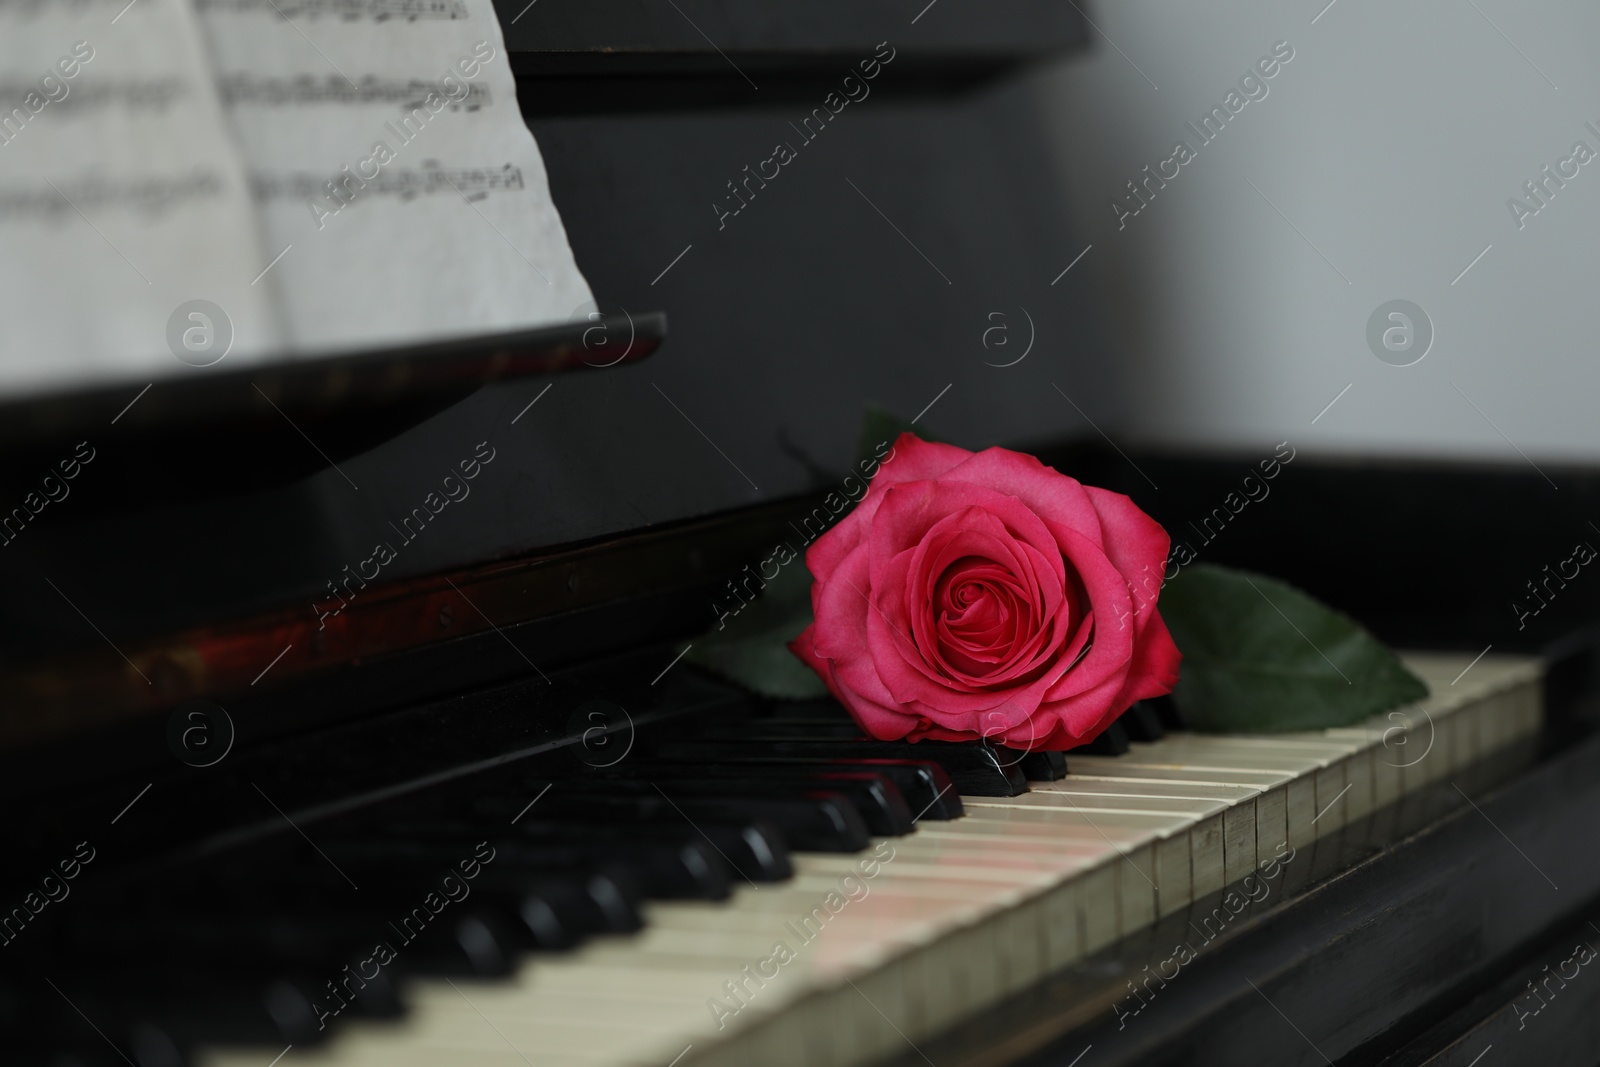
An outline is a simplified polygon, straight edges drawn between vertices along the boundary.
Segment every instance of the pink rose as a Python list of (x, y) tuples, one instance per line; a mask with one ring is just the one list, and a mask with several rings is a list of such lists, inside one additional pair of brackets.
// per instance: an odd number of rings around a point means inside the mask
[(1165, 531), (1125, 496), (1083, 485), (1026, 455), (996, 447), (977, 453), (925, 441), (902, 433), (857, 507), (808, 549), (815, 621), (788, 646), (815, 671), (868, 734), (879, 739), (993, 740), (1022, 749), (1066, 749), (1092, 740), (1135, 701), (1171, 692), (1181, 657), (1155, 607), (1170, 544)]

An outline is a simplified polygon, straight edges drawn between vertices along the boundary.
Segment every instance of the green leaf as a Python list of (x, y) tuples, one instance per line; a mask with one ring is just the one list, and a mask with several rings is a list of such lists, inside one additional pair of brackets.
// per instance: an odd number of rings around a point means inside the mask
[(802, 558), (798, 557), (783, 565), (754, 602), (748, 603), (694, 643), (686, 659), (768, 698), (797, 700), (814, 699), (828, 694), (820, 678), (785, 647), (813, 620), (810, 592), (813, 581)]
[(1267, 732), (1312, 730), (1349, 725), (1428, 696), (1427, 684), (1407, 669), (1395, 655), (1355, 621), (1288, 584), (1257, 574), (1199, 563), (1186, 569), (1161, 592), (1159, 610), (1184, 658), (1174, 698), (1198, 730), (1209, 732)]

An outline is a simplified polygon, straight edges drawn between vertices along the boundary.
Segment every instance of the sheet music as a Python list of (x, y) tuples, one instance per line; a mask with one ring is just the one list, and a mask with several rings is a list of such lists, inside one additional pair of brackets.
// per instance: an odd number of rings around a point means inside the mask
[[(204, 299), (226, 308), (235, 337), (226, 358), (237, 364), (275, 352), (282, 344), (276, 299), (251, 281), (265, 264), (247, 176), (218, 101), (197, 19), (185, 0), (105, 0), (0, 0), (0, 265), (0, 391), (23, 392), (87, 380), (141, 383), (158, 374), (187, 371), (170, 350), (167, 327), (174, 312), (185, 302)], [(198, 351), (186, 361), (196, 365), (211, 358)]]
[(592, 299), (566, 241), (536, 144), (520, 116), (510, 65), (491, 0), (194, 0), (213, 49), (220, 90), (250, 171), (268, 253), (283, 257), (269, 274), (283, 298), (292, 344), (307, 351), (404, 342), (567, 321), (574, 309)]
[[(592, 297), (569, 248), (537, 146), (521, 118), (508, 56), (489, 0), (0, 0), (0, 377), (0, 392), (18, 393), (96, 381), (139, 383), (219, 362), (225, 339), (227, 366), (567, 322)], [(196, 300), (207, 318), (187, 314)]]

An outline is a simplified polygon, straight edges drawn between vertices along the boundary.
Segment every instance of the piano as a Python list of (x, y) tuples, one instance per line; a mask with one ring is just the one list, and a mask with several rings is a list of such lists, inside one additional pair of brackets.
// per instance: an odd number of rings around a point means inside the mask
[[(705, 1), (498, 2), (518, 91), (599, 317), (525, 335), (387, 351), (274, 372), (305, 441), (253, 397), (260, 375), (217, 375), (202, 388), (158, 385), (139, 408), (107, 390), (6, 405), (1, 490), (24, 489), (64, 442), (94, 441), (87, 479), (0, 553), (0, 781), (10, 819), (0, 915), (0, 1040), (5, 1062), (53, 1067), (595, 1067), (1363, 1064), (1600, 1063), (1600, 980), (1585, 969), (1600, 942), (1597, 594), (1576, 581), (1525, 627), (1485, 589), (1516, 590), (1600, 488), (1593, 469), (1550, 469), (1562, 492), (1520, 467), (1298, 459), (1257, 513), (1206, 548), (1206, 558), (1277, 574), (1363, 619), (1430, 683), (1429, 700), (1347, 729), (1264, 736), (1199, 735), (1169, 700), (1139, 703), (1091, 746), (1059, 755), (974, 744), (867, 742), (836, 703), (763, 700), (685, 660), (728, 583), (812, 509), (850, 459), (863, 407), (882, 404), (966, 444), (1022, 446), (1084, 481), (1127, 493), (1171, 530), (1210, 511), (1253, 457), (1116, 447), (1090, 419), (1120, 402), (1091, 285), (1068, 265), (1083, 251), (1051, 176), (1039, 66), (1095, 43), (1089, 18), (1072, 3), (771, 3), (747, 11)], [(380, 578), (350, 585), (350, 571), (445, 472), (475, 459), (482, 475)], [(875, 62), (869, 97), (805, 126), (826, 95)], [(777, 139), (799, 148), (778, 179), (748, 180)]]

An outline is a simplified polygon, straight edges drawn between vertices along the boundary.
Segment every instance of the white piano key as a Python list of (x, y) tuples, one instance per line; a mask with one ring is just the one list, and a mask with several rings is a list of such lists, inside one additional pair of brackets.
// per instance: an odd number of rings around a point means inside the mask
[[(409, 984), (416, 1017), (397, 1025), (357, 1023), (321, 1049), (294, 1050), (282, 1067), (528, 1067), (664, 1067), (689, 1048), (678, 1067), (852, 1067), (882, 1059), (1105, 945), (1232, 883), (1255, 866), (1279, 862), (1275, 895), (1294, 891), (1280, 861), (1292, 843), (1300, 847), (1290, 873), (1310, 872), (1310, 842), (1476, 760), (1539, 728), (1539, 668), (1534, 661), (1489, 656), (1461, 675), (1471, 656), (1434, 656), (1419, 660), (1433, 694), (1424, 705), (1402, 710), (1409, 726), (1384, 714), (1348, 728), (1254, 737), (1171, 735), (1117, 757), (1068, 755), (1069, 776), (1017, 798), (965, 798), (966, 818), (920, 824), (915, 834), (883, 844), (895, 853), (862, 878), (861, 855), (796, 855), (796, 877), (780, 885), (741, 887), (725, 902), (658, 902), (646, 906), (647, 929), (637, 936), (601, 938), (567, 955), (533, 957), (510, 982), (457, 984), (427, 981)], [(782, 939), (794, 956), (759, 987), (742, 976)], [(742, 979), (747, 1002), (719, 1024), (706, 1002)], [(264, 1067), (259, 1050), (223, 1050), (207, 1055), (204, 1067)], [(865, 892), (830, 912), (823, 902), (852, 873)], [(809, 941), (793, 936), (794, 924), (809, 914), (816, 929)], [(1412, 767), (1399, 766), (1423, 751), (1431, 735), (1434, 748)]]

